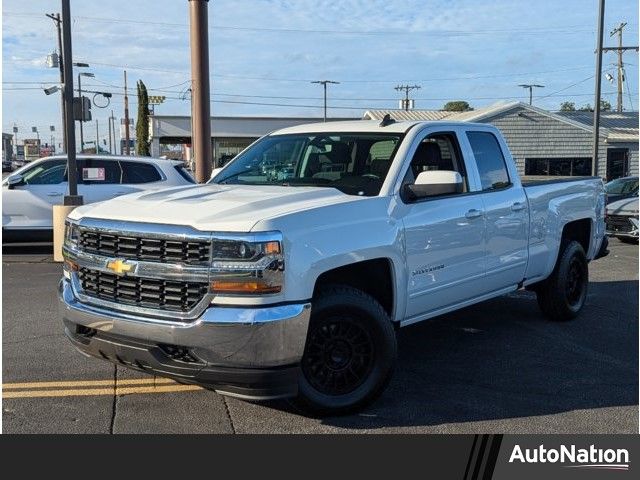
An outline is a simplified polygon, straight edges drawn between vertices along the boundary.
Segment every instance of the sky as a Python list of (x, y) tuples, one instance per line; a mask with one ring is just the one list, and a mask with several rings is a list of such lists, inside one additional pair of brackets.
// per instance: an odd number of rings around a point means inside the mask
[[(310, 81), (328, 79), (341, 83), (329, 86), (329, 117), (359, 117), (369, 108), (398, 108), (399, 93), (393, 88), (400, 84), (420, 85), (421, 89), (411, 92), (417, 109), (440, 109), (449, 100), (467, 100), (475, 109), (501, 101), (528, 101), (528, 93), (518, 84), (540, 84), (546, 86), (534, 91), (534, 104), (555, 111), (564, 100), (580, 105), (593, 103), (597, 11), (598, 0), (243, 0), (213, 0), (209, 2), (209, 32), (212, 115), (321, 117), (322, 113), (322, 87)], [(123, 69), (128, 71), (130, 113), (135, 118), (137, 107), (134, 84), (141, 78), (151, 94), (168, 97), (155, 111), (162, 115), (187, 115), (189, 111), (190, 54), (188, 0), (72, 0), (73, 62), (88, 62), (95, 78), (83, 78), (83, 88), (114, 93), (109, 106), (103, 109), (93, 106), (92, 113), (101, 126), (100, 138), (106, 138), (107, 118), (113, 109), (115, 117), (123, 117)], [(57, 49), (56, 28), (44, 13), (60, 12), (60, 0), (2, 0), (2, 131), (10, 133), (16, 124), (19, 138), (32, 137), (31, 127), (36, 125), (46, 139), (51, 124), (60, 134), (60, 93), (46, 96), (42, 88), (58, 84), (58, 70), (46, 68), (45, 57)], [(606, 0), (605, 47), (618, 43), (608, 33), (621, 22), (625, 22), (624, 45), (638, 45), (638, 0)], [(638, 109), (638, 53), (626, 52), (625, 109)], [(616, 85), (603, 79), (603, 97), (615, 105)], [(604, 53), (603, 70), (616, 76), (615, 53)], [(85, 138), (96, 138), (94, 122), (85, 125)]]

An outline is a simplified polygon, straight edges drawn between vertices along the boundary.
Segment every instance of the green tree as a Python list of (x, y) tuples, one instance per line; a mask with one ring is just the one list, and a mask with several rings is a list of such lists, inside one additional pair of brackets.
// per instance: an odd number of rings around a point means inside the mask
[[(612, 106), (611, 105), (609, 101), (605, 100), (601, 100), (600, 105), (601, 111), (611, 111)], [(587, 111), (592, 112), (595, 110), (594, 109), (589, 103), (579, 108), (578, 111)]]
[(443, 110), (448, 111), (461, 112), (473, 110), (469, 103), (465, 101), (449, 101), (444, 105)]
[(137, 81), (138, 106), (136, 130), (136, 154), (140, 156), (150, 156), (149, 129), (149, 101), (146, 87), (142, 80)]
[(560, 106), (560, 111), (565, 112), (572, 111), (576, 111), (575, 103), (573, 102), (564, 101)]

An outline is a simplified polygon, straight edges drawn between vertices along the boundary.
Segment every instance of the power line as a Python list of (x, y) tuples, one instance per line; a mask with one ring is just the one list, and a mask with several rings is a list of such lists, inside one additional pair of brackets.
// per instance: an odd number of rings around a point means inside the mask
[[(423, 29), (415, 30), (408, 29), (370, 30), (322, 29), (283, 28), (265, 27), (236, 26), (212, 24), (210, 28), (216, 30), (292, 33), (338, 34), (371, 36), (380, 35), (402, 35), (457, 36), (489, 35), (502, 34), (511, 34), (515, 33), (532, 35), (545, 34), (571, 35), (585, 33), (593, 33), (594, 29), (581, 25), (563, 25), (555, 27), (546, 26), (542, 27), (465, 30), (427, 30)], [(82, 20), (92, 22), (121, 24), (125, 23), (132, 24), (172, 27), (189, 28), (187, 23), (178, 23), (124, 19), (102, 17), (74, 16), (73, 20)], [(2, 13), (9, 16), (41, 18), (42, 14), (33, 12), (6, 12)]]
[[(630, 107), (631, 105), (631, 111), (633, 111), (633, 99), (630, 91), (629, 84), (629, 83), (625, 81), (624, 83), (625, 83), (629, 99)], [(625, 77), (626, 77), (626, 72), (623, 66), (622, 72)]]
[[(582, 66), (559, 69), (531, 72), (519, 72), (483, 75), (484, 74), (471, 73), (460, 76), (446, 77), (432, 77), (425, 79), (390, 79), (386, 80), (368, 79), (340, 79), (340, 83), (396, 83), (400, 81), (411, 83), (426, 82), (451, 81), (461, 80), (461, 81), (507, 77), (527, 76), (583, 70), (593, 68), (590, 66)], [(305, 83), (312, 82), (314, 79), (294, 78), (282, 78), (274, 77), (233, 75), (225, 74), (213, 74), (212, 77), (223, 78), (227, 78), (237, 80), (249, 80), (283, 82), (300, 82)], [(147, 67), (107, 63), (91, 61), (86, 62), (95, 65), (112, 67), (120, 69), (148, 71), (163, 73), (170, 73), (187, 74), (187, 70), (175, 70), (152, 67)], [(15, 60), (4, 63), (21, 63)], [(182, 83), (188, 83), (188, 80)]]
[[(274, 99), (297, 100), (322, 100), (322, 97), (300, 97), (286, 96), (264, 95), (249, 95), (234, 93), (212, 93), (212, 97), (220, 96), (227, 97), (255, 98)], [(332, 101), (336, 101), (391, 102), (397, 100), (397, 98), (386, 98), (382, 97), (376, 98), (346, 97), (332, 97)], [(509, 96), (487, 96), (471, 97), (463, 95), (463, 97), (469, 100), (496, 100), (525, 99), (529, 97), (517, 95)], [(452, 97), (416, 97), (415, 100), (426, 101), (450, 101)], [(566, 96), (558, 93), (585, 81), (575, 83), (554, 93), (539, 97), (539, 99), (556, 96)], [(3, 90), (11, 91), (20, 90), (43, 90), (39, 87), (30, 87), (26, 88), (20, 87), (4, 87)], [(120, 92), (100, 92), (82, 89), (89, 93), (110, 93), (114, 96), (125, 96)], [(178, 96), (167, 96), (166, 100), (180, 100), (184, 102), (185, 98)], [(589, 96), (593, 93), (573, 93), (568, 96)], [(603, 92), (603, 95), (616, 95), (615, 91), (610, 92)], [(182, 93), (177, 90), (170, 93)], [(224, 100), (213, 100), (217, 102), (224, 102)], [(149, 87), (148, 90), (156, 90)], [(352, 107), (356, 109), (362, 107)], [(92, 85), (85, 85), (89, 87)], [(134, 103), (136, 97), (134, 96)]]
[[(473, 73), (462, 76), (421, 79), (416, 79), (412, 80), (402, 79), (402, 81), (411, 83), (464, 80), (468, 80), (494, 78), (544, 74), (551, 73), (560, 73), (570, 71), (590, 69), (592, 66), (575, 67), (564, 69), (552, 70), (533, 72), (523, 72), (485, 75), (480, 75)], [(308, 83), (314, 81), (313, 79), (295, 78), (286, 78), (221, 74), (212, 74), (211, 77), (226, 78), (237, 80), (251, 80), (281, 82), (297, 82)], [(164, 73), (179, 73), (183, 74), (187, 73), (186, 71), (172, 70), (150, 67), (139, 67), (128, 65), (122, 65), (92, 61), (91, 64), (96, 65), (113, 67), (121, 69), (149, 71)], [(398, 79), (381, 80), (369, 79), (339, 79), (340, 83), (397, 83)]]

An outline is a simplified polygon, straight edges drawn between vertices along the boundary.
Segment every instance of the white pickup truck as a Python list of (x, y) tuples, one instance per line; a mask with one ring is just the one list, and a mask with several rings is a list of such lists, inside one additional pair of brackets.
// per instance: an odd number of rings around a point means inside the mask
[(137, 193), (77, 209), (69, 215), (64, 248), (64, 276), (58, 288), (66, 335), (81, 352), (132, 368), (213, 389), (224, 394), (252, 400), (290, 397), (309, 411), (321, 414), (350, 412), (376, 399), (389, 380), (396, 360), (396, 329), (523, 288), (535, 290), (542, 312), (552, 320), (568, 320), (579, 314), (587, 296), (588, 262), (607, 254), (604, 220), (605, 194), (599, 177), (522, 184), (504, 139), (496, 128), (485, 124), (430, 122), (396, 122), (387, 117), (381, 123), (369, 121), (335, 122), (299, 126), (277, 131), (256, 141), (214, 176), (208, 184)]

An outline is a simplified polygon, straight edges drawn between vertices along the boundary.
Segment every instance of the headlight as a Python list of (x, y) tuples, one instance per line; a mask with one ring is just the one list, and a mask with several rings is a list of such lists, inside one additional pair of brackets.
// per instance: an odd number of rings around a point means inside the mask
[(226, 260), (248, 262), (256, 261), (267, 256), (273, 256), (281, 253), (281, 245), (279, 241), (275, 240), (260, 242), (254, 242), (238, 240), (227, 240), (215, 239), (212, 243), (212, 251), (214, 261), (228, 261)]
[(210, 289), (212, 293), (221, 294), (244, 295), (254, 295), (275, 294), (281, 292), (283, 287), (284, 258), (282, 247), (282, 235), (278, 232), (266, 232), (238, 237), (214, 237), (212, 244), (212, 256)]
[(65, 237), (64, 243), (68, 246), (73, 247), (77, 247), (79, 240), (79, 228), (74, 224), (69, 222), (65, 222)]

